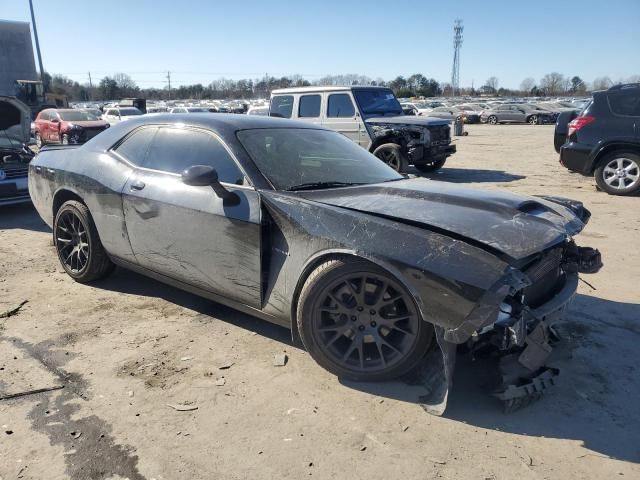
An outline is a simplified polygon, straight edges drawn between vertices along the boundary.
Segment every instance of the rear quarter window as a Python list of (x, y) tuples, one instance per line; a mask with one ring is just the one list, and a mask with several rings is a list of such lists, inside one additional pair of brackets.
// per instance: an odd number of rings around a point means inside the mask
[(293, 101), (294, 97), (290, 95), (282, 95), (280, 96), (274, 96), (271, 101), (270, 116), (274, 117), (287, 118), (291, 118), (293, 106)]
[(127, 137), (114, 151), (131, 163), (138, 166), (144, 166), (151, 142), (157, 131), (157, 128), (152, 127), (138, 129)]
[(299, 104), (298, 117), (303, 118), (314, 118), (320, 116), (321, 100), (321, 95), (302, 95), (299, 100)]
[(608, 101), (612, 112), (617, 115), (626, 116), (640, 117), (640, 89), (634, 89), (624, 90), (625, 89), (608, 93)]

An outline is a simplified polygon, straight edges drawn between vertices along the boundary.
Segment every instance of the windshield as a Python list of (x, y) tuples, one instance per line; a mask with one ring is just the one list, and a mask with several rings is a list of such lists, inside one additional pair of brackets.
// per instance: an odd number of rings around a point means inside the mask
[(390, 89), (373, 89), (369, 90), (365, 89), (354, 89), (353, 93), (360, 108), (363, 114), (377, 114), (382, 115), (387, 114), (402, 115), (402, 109), (396, 97)]
[(195, 107), (193, 108), (189, 108), (188, 107), (187, 112), (192, 113), (210, 113), (210, 110), (206, 109), (208, 108), (199, 107)]
[(238, 131), (237, 137), (263, 175), (279, 190), (288, 190), (302, 185), (319, 183), (328, 184), (371, 184), (404, 178), (377, 158), (358, 145), (337, 132), (322, 130), (286, 128), (276, 129), (255, 129)]
[(90, 113), (85, 111), (81, 111), (60, 111), (58, 112), (63, 121), (92, 121), (99, 120), (97, 117)]
[(136, 108), (121, 108), (120, 111), (120, 115), (123, 116), (129, 116), (142, 115), (142, 112)]

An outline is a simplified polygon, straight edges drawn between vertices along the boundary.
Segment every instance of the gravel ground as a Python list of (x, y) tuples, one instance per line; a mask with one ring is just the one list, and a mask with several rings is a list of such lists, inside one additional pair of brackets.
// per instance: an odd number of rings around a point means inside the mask
[[(44, 388), (58, 389), (0, 402), (0, 479), (183, 479), (334, 478), (365, 479), (418, 478), (494, 479), (640, 478), (640, 379), (638, 368), (640, 258), (636, 254), (639, 236), (638, 198), (615, 197), (596, 191), (593, 180), (569, 173), (557, 163), (550, 126), (477, 126), (466, 127), (470, 135), (456, 140), (459, 151), (433, 180), (468, 184), (481, 189), (505, 189), (520, 193), (560, 195), (584, 201), (594, 216), (577, 243), (600, 248), (606, 266), (599, 274), (586, 278), (595, 288), (582, 284), (563, 329), (570, 354), (560, 362), (561, 382), (538, 402), (513, 414), (503, 415), (499, 404), (488, 396), (487, 364), (460, 359), (448, 410), (442, 418), (429, 415), (418, 404), (419, 387), (395, 383), (372, 386), (344, 383), (319, 368), (303, 350), (291, 343), (289, 331), (120, 269), (107, 279), (90, 286), (75, 283), (61, 270), (51, 243), (51, 234), (30, 205), (0, 209), (0, 313), (29, 300), (16, 315), (0, 319), (0, 395)], [(274, 355), (287, 353), (287, 365), (274, 367)]]

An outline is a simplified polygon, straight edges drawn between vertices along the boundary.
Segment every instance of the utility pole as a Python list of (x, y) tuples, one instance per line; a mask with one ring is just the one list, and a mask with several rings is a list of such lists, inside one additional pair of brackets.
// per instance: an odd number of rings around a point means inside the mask
[(91, 101), (92, 97), (92, 92), (93, 88), (92, 81), (91, 73), (89, 72), (88, 71), (89, 83), (90, 87), (89, 94), (89, 98)]
[(171, 80), (170, 71), (168, 71), (167, 74), (166, 79), (167, 77), (168, 82), (169, 100), (171, 99)]
[(456, 92), (460, 93), (459, 92), (459, 81), (460, 59), (460, 51), (463, 39), (463, 35), (462, 34), (464, 29), (461, 19), (456, 19), (454, 23), (454, 53), (452, 71), (451, 81), (452, 91), (452, 96), (456, 96)]
[(29, 0), (30, 10), (31, 15), (35, 41), (40, 71), (41, 76), (41, 80), (43, 85), (42, 99), (43, 103), (46, 103), (46, 98), (45, 87), (46, 89), (44, 71), (39, 42), (34, 12), (32, 0)]

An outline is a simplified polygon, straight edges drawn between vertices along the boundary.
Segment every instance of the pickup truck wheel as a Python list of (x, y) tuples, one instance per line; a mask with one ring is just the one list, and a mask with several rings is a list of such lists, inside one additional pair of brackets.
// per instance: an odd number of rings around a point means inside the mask
[(492, 125), (496, 125), (498, 122), (498, 120), (496, 116), (495, 115), (491, 115), (490, 117), (489, 115), (487, 122)]
[(384, 144), (378, 147), (374, 150), (373, 154), (399, 173), (405, 172), (408, 167), (408, 161), (400, 146), (396, 144), (388, 143), (389, 144)]
[(39, 149), (43, 147), (44, 143), (41, 136), (39, 132), (36, 132), (35, 137), (36, 145)]
[(615, 152), (602, 159), (594, 173), (597, 185), (603, 190), (612, 195), (633, 195), (640, 192), (640, 155), (629, 152)]
[(301, 338), (308, 352), (321, 366), (340, 377), (358, 381), (376, 381), (392, 379), (404, 374), (417, 365), (431, 346), (434, 336), (434, 328), (422, 319), (412, 297), (400, 283), (384, 270), (365, 260), (347, 258), (327, 261), (319, 266), (305, 281), (298, 304), (296, 319)]
[(63, 268), (74, 280), (84, 283), (99, 279), (111, 273), (114, 267), (105, 250), (100, 240), (94, 223), (87, 206), (80, 202), (71, 200), (64, 203), (56, 214), (53, 227), (54, 239), (54, 245)]
[(446, 161), (446, 157), (439, 159), (432, 162), (424, 164), (416, 164), (415, 167), (418, 171), (426, 173), (431, 172), (438, 170), (443, 167)]

